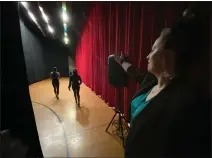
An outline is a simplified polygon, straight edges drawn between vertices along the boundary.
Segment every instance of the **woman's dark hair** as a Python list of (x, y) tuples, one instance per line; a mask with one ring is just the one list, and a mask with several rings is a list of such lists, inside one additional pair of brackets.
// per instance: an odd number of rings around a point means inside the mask
[(77, 75), (78, 74), (77, 69), (74, 69), (73, 72), (74, 75)]
[(186, 13), (190, 12), (189, 13), (187, 17), (184, 15), (181, 20), (174, 24), (167, 33), (167, 31), (164, 31), (165, 36), (165, 49), (169, 49), (173, 51), (175, 53), (176, 63), (176, 71), (183, 71), (192, 66), (197, 62), (201, 62), (199, 61), (205, 56), (209, 49), (209, 47), (208, 49), (210, 39), (208, 35), (209, 35), (209, 26), (210, 28), (209, 19), (209, 15), (206, 9), (209, 9), (205, 7), (201, 8), (202, 12), (197, 9), (193, 8), (189, 8)]
[(57, 71), (57, 67), (53, 67), (53, 71)]

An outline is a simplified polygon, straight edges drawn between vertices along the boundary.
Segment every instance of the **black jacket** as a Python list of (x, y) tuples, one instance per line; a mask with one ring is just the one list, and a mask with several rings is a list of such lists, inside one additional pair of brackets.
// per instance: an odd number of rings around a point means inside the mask
[[(194, 157), (210, 157), (210, 115), (209, 100), (208, 96), (204, 94), (202, 90), (192, 86), (183, 78), (177, 77), (172, 79), (169, 85), (161, 91), (158, 95), (153, 98), (147, 106), (133, 121), (130, 128), (126, 143), (125, 152), (125, 158), (139, 158), (154, 157), (158, 158), (163, 157), (187, 157), (185, 158)], [(157, 82), (156, 78), (151, 73), (141, 73), (133, 67), (130, 67), (127, 72), (134, 76), (141, 85), (141, 89), (135, 96), (135, 97), (150, 90)]]
[(73, 88), (78, 88), (82, 83), (81, 77), (78, 75), (70, 75), (69, 78), (69, 89), (72, 85)]

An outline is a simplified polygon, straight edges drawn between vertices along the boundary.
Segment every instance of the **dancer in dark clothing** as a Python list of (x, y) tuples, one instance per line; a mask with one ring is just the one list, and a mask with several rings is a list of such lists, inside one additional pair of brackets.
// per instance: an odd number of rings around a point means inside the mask
[(52, 87), (53, 85), (55, 96), (56, 94), (57, 99), (60, 99), (58, 98), (59, 92), (59, 82), (60, 74), (61, 73), (57, 72), (57, 68), (55, 66), (53, 69), (53, 72), (50, 73), (50, 76), (52, 80)]
[(69, 81), (69, 85), (68, 88), (70, 92), (70, 88), (72, 85), (72, 89), (74, 93), (75, 100), (78, 106), (80, 106), (80, 97), (79, 93), (80, 89), (80, 86), (82, 83), (81, 77), (79, 76), (77, 70), (75, 69), (74, 68), (73, 73), (74, 74), (70, 73)]

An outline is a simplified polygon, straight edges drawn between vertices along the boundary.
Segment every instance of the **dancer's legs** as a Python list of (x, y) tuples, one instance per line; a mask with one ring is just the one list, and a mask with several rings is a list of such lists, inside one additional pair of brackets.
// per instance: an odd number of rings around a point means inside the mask
[(73, 87), (72, 88), (74, 95), (76, 104), (77, 102), (77, 96), (76, 89), (77, 88)]
[(77, 97), (78, 101), (78, 105), (80, 105), (80, 96), (79, 91), (80, 93), (80, 87), (77, 87), (76, 92)]

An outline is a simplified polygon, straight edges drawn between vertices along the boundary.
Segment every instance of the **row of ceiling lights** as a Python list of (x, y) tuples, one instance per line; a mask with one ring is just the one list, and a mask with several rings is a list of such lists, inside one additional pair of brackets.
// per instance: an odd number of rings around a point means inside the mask
[[(62, 14), (63, 23), (64, 29), (64, 41), (66, 45), (67, 43), (68, 45), (69, 41), (67, 33), (67, 28), (68, 16), (66, 10), (66, 5), (63, 5), (66, 3), (63, 3)], [(48, 31), (53, 35), (54, 33), (54, 29), (50, 26), (49, 22), (49, 18), (48, 17), (45, 13), (42, 7), (40, 6), (39, 5), (39, 9), (45, 22), (46, 22)], [(29, 11), (28, 4), (27, 2), (21, 2), (21, 3), (28, 12), (29, 17), (30, 17), (35, 24), (41, 29), (40, 25), (38, 23), (36, 18), (33, 13)]]
[(62, 4), (62, 15), (64, 30), (64, 40), (65, 44), (68, 44), (69, 42), (67, 31), (67, 26), (68, 18), (66, 4), (64, 1)]
[(54, 29), (50, 26), (49, 22), (49, 18), (48, 17), (45, 13), (42, 7), (40, 5), (39, 8), (42, 14), (42, 16), (47, 25), (47, 27), (49, 31), (49, 32), (53, 34), (54, 33)]

